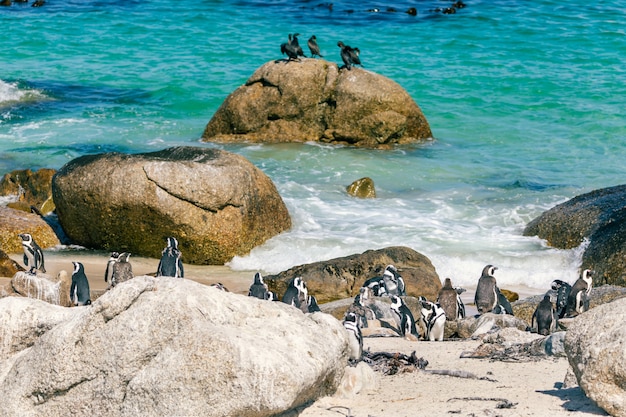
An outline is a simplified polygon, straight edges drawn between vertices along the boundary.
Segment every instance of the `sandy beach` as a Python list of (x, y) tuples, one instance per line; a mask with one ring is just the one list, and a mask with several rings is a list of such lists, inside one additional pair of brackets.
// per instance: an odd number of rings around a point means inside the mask
[[(425, 371), (438, 370), (462, 371), (473, 374), (476, 378), (463, 378), (432, 374), (416, 369), (412, 372), (405, 372), (390, 376), (377, 371), (374, 385), (356, 394), (321, 398), (301, 412), (302, 417), (325, 416), (382, 417), (459, 415), (464, 416), (595, 416), (607, 414), (586, 397), (580, 388), (560, 389), (569, 366), (566, 358), (548, 358), (536, 361), (514, 363), (460, 357), (462, 352), (474, 350), (482, 342), (475, 340), (435, 342), (411, 341), (396, 337), (365, 338), (364, 349), (373, 352), (398, 352), (410, 355), (414, 350), (417, 356), (429, 361)], [(103, 279), (108, 257), (106, 253), (64, 252), (46, 252), (46, 268), (49, 274), (55, 275), (63, 269), (71, 273), (73, 261), (78, 260), (84, 264), (92, 290), (101, 291), (107, 286)], [(185, 265), (185, 273), (188, 278), (207, 285), (220, 282), (232, 292), (246, 295), (255, 271), (234, 271), (225, 266), (203, 266)], [(156, 271), (159, 260), (132, 256), (131, 261), (135, 275), (150, 274)], [(513, 289), (520, 292), (520, 298), (538, 293), (532, 289), (519, 287)], [(470, 304), (473, 297), (473, 288), (463, 294), (465, 304)], [(514, 404), (511, 408), (499, 408), (504, 401)], [(0, 285), (9, 284), (10, 278), (0, 278)], [(21, 255), (11, 255), (11, 258), (21, 263)], [(468, 313), (473, 314), (473, 306), (468, 305)]]

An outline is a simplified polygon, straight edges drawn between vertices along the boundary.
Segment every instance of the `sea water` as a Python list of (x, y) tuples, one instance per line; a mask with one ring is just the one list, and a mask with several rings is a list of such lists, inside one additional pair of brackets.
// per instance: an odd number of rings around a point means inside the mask
[[(583, 247), (565, 251), (548, 247), (541, 239), (521, 235), (527, 223), (548, 209), (584, 192), (624, 183), (626, 84), (626, 9), (615, 0), (601, 2), (540, 0), (532, 2), (465, 0), (466, 7), (449, 16), (435, 10), (452, 5), (447, 1), (246, 1), (127, 1), (48, 0), (40, 9), (21, 4), (0, 8), (0, 26), (4, 30), (0, 51), (0, 174), (16, 169), (58, 168), (79, 155), (107, 152), (147, 152), (180, 145), (216, 147), (241, 154), (265, 172), (276, 185), (292, 216), (293, 228), (227, 264), (233, 269), (275, 273), (296, 265), (397, 245), (410, 247), (430, 258), (441, 278), (450, 277), (455, 285), (474, 285), (486, 263), (498, 266), (496, 277), (501, 287), (523, 285), (545, 290), (554, 278), (572, 282), (578, 274)], [(297, 31), (302, 45), (314, 33), (326, 60), (340, 63), (338, 40), (360, 49), (364, 68), (391, 78), (405, 88), (422, 109), (433, 131), (433, 139), (423, 144), (382, 151), (316, 144), (222, 145), (200, 142), (202, 131), (223, 100), (265, 62), (281, 58), (280, 44)], [(374, 180), (378, 198), (364, 201), (347, 196), (345, 186), (366, 175)], [(405, 13), (410, 6), (418, 10), (416, 17)]]

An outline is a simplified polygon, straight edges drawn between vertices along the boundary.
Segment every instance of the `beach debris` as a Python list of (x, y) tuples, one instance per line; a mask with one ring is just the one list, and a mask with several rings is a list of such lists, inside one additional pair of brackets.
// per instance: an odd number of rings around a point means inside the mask
[(417, 358), (415, 350), (409, 355), (397, 352), (373, 352), (365, 351), (363, 354), (363, 360), (376, 371), (382, 372), (387, 375), (393, 375), (405, 372), (412, 372), (418, 369), (424, 370), (428, 365), (428, 361), (423, 358)]
[(482, 380), (493, 382), (499, 382), (493, 378), (485, 377), (480, 377), (470, 372), (459, 370), (425, 370), (423, 371), (431, 374), (449, 376), (461, 378), (473, 379)]
[(448, 402), (456, 400), (463, 401), (497, 401), (496, 408), (501, 409), (506, 409), (513, 408), (519, 403), (514, 403), (507, 399), (501, 398), (474, 397), (453, 397), (448, 400)]

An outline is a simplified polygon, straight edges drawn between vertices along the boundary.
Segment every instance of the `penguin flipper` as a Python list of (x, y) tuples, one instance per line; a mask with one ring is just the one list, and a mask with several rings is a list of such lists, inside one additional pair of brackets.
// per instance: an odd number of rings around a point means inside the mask
[(28, 267), (28, 258), (26, 254), (24, 254), (23, 257), (23, 261), (26, 267), (27, 265)]

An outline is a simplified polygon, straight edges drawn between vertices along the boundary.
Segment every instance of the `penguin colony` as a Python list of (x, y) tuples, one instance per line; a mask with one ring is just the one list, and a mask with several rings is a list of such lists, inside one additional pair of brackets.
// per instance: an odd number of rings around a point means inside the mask
[[(411, 340), (443, 341), (445, 322), (466, 318), (466, 311), (461, 296), (465, 289), (453, 286), (450, 278), (446, 278), (436, 300), (431, 301), (419, 296), (419, 326), (406, 302), (406, 286), (398, 268), (393, 265), (387, 265), (380, 274), (364, 281), (358, 293), (344, 315), (343, 324), (349, 338), (350, 363), (354, 364), (363, 358), (363, 339), (362, 328), (368, 327), (368, 323), (376, 319), (380, 306), (375, 303), (377, 298), (389, 298), (388, 310), (395, 323), (395, 329), (399, 335)], [(551, 284), (551, 291), (556, 294), (556, 304), (552, 303), (550, 291), (537, 306), (532, 316), (531, 328), (543, 336), (555, 331), (559, 319), (576, 316), (588, 310), (593, 281), (593, 271), (585, 268), (573, 285), (561, 280), (554, 280)], [(321, 311), (315, 296), (309, 293), (306, 283), (302, 277), (293, 277), (281, 299), (269, 289), (260, 272), (256, 272), (247, 295), (266, 301), (281, 301), (306, 313), (315, 313)], [(511, 304), (499, 289), (494, 275), (498, 268), (490, 264), (484, 267), (478, 280), (474, 298), (474, 302), (479, 315), (489, 313), (514, 315)], [(184, 277), (182, 255), (176, 237), (168, 237), (155, 276)], [(129, 260), (131, 253), (112, 252), (107, 262), (103, 280), (109, 284), (109, 289), (134, 277)], [(73, 306), (87, 306), (91, 304), (89, 283), (82, 262), (73, 262), (70, 292), (70, 298)], [(44, 253), (29, 233), (20, 233), (24, 253), (23, 260), (29, 274), (45, 273)], [(211, 286), (222, 291), (229, 291), (220, 282)]]

